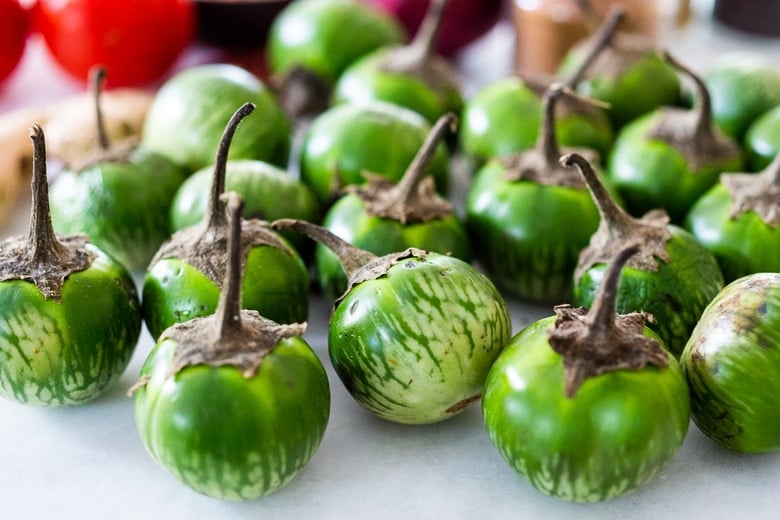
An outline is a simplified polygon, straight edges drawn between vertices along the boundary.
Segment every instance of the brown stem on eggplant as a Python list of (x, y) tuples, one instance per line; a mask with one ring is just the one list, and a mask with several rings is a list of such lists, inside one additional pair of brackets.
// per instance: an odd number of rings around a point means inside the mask
[(692, 81), (694, 85), (694, 103), (693, 110), (696, 115), (695, 120), (694, 139), (712, 138), (713, 130), (711, 98), (707, 86), (701, 78), (689, 68), (679, 61), (666, 50), (662, 50), (661, 55), (662, 59), (673, 66), (674, 68)]
[(450, 215), (454, 212), (452, 204), (437, 195), (433, 179), (425, 176), (425, 169), (435, 153), (439, 144), (448, 131), (455, 132), (457, 125), (457, 117), (451, 112), (438, 119), (400, 181), (396, 183), (383, 176), (364, 172), (367, 184), (348, 187), (347, 191), (354, 193), (364, 201), (366, 211), (369, 215), (393, 219), (405, 224), (409, 222), (424, 222)]
[[(566, 85), (573, 88), (581, 81), (591, 66), (602, 53), (605, 48), (610, 45), (620, 23), (624, 20), (626, 15), (623, 7), (619, 5), (611, 6), (606, 19), (604, 23), (600, 24), (589, 45), (589, 49), (587, 54), (581, 63), (565, 82)], [(580, 3), (590, 3), (582, 1)]]
[(97, 128), (97, 141), (99, 150), (104, 152), (109, 149), (110, 144), (105, 126), (105, 122), (101, 106), (102, 93), (107, 77), (107, 72), (104, 66), (94, 66), (90, 72), (90, 82), (92, 89), (96, 124)]
[(443, 19), (443, 14), (450, 0), (430, 0), (430, 4), (414, 38), (409, 47), (413, 50), (413, 55), (418, 56), (418, 63), (425, 61), (435, 54), (435, 50)]
[(640, 244), (634, 243), (617, 252), (610, 261), (590, 310), (564, 305), (555, 307), (556, 318), (555, 325), (548, 333), (548, 340), (551, 348), (563, 357), (565, 388), (565, 395), (571, 399), (587, 379), (609, 371), (620, 370), (640, 370), (649, 364), (661, 367), (668, 367), (668, 355), (657, 340), (644, 336), (647, 314), (634, 312), (623, 316), (616, 313), (616, 303), (621, 270), (631, 257), (640, 251)]
[(772, 227), (780, 227), (780, 154), (777, 154), (770, 164), (762, 171), (758, 173), (729, 173), (721, 175), (720, 181), (729, 193), (732, 202), (729, 217), (734, 220), (744, 213), (753, 212), (757, 214), (763, 222)]
[(220, 295), (219, 302), (215, 313), (219, 322), (219, 338), (225, 339), (241, 332), (241, 319), (240, 312), (242, 268), (241, 247), (241, 215), (244, 205), (243, 199), (232, 193), (227, 202), (230, 215), (227, 253), (228, 257), (226, 266), (225, 279)]

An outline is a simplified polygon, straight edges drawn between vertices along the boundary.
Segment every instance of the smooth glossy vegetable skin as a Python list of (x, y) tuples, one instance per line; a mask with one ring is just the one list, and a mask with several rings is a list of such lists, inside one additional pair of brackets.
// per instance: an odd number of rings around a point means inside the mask
[(774, 157), (780, 152), (780, 106), (776, 106), (758, 116), (751, 124), (748, 128), (744, 138), (744, 145), (747, 157), (748, 166), (750, 171), (760, 171), (769, 165)]
[(25, 404), (48, 406), (74, 405), (93, 399), (107, 390), (125, 370), (134, 351), (141, 329), (141, 312), (133, 280), (125, 268), (94, 246), (87, 245), (87, 250), (96, 255), (89, 269), (71, 274), (63, 286), (61, 303), (45, 298), (34, 284), (22, 280), (0, 282), (0, 395)]
[(761, 453), (780, 449), (780, 410), (777, 405), (777, 396), (780, 392), (780, 273), (756, 273), (739, 279), (726, 286), (713, 300), (704, 312), (681, 357), (681, 363), (690, 388), (693, 421), (706, 435), (724, 447), (743, 453)]
[[(507, 462), (536, 488), (550, 496), (578, 502), (593, 502), (611, 499), (627, 492), (654, 477), (677, 452), (686, 434), (689, 423), (688, 392), (679, 366), (669, 354), (669, 368), (647, 367), (640, 371), (618, 370), (587, 379), (572, 399), (564, 396), (564, 370), (562, 357), (551, 349), (547, 339), (548, 330), (554, 325), (554, 316), (536, 322), (519, 332), (500, 355), (488, 374), (483, 397), (483, 412), (489, 436)], [(644, 334), (654, 336), (647, 327)]]
[(425, 258), (410, 256), (393, 265), (385, 276), (355, 285), (336, 306), (331, 317), (328, 342), (330, 358), (338, 375), (351, 395), (364, 407), (379, 417), (396, 422), (416, 424), (437, 422), (450, 418), (480, 396), (487, 371), (509, 338), (511, 323), (503, 298), (486, 277), (459, 259), (429, 252)]
[(168, 378), (168, 364), (177, 343), (169, 339), (156, 346), (143, 366), (142, 374), (152, 377), (135, 395), (135, 419), (142, 441), (153, 459), (197, 492), (224, 499), (250, 499), (265, 495), (288, 483), (311, 458), (321, 441), (329, 415), (330, 395), (324, 367), (309, 346), (299, 338), (287, 338), (265, 357), (256, 375), (246, 379), (237, 367), (190, 366), (175, 376)]

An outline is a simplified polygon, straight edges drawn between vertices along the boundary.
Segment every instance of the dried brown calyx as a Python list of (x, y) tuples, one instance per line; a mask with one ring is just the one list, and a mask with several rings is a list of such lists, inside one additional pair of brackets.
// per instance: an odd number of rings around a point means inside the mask
[(453, 205), (436, 193), (434, 181), (430, 176), (425, 176), (425, 169), (446, 132), (456, 130), (457, 120), (456, 116), (450, 113), (441, 117), (436, 123), (405, 173), (401, 181), (397, 183), (383, 176), (367, 172), (363, 173), (367, 183), (363, 185), (348, 186), (345, 191), (353, 193), (363, 200), (366, 211), (369, 215), (396, 220), (404, 224), (426, 222), (434, 219), (446, 217), (454, 213)]
[[(204, 217), (199, 223), (177, 232), (161, 246), (150, 263), (150, 267), (163, 259), (175, 258), (186, 262), (205, 274), (216, 285), (224, 278), (229, 227), (226, 211), (226, 204), (222, 197), (225, 190), (226, 168), (230, 144), (240, 121), (254, 110), (255, 104), (245, 103), (233, 114), (225, 129), (217, 151), (208, 205)], [(241, 239), (242, 258), (246, 257), (247, 250), (260, 245), (266, 245), (284, 250), (293, 255), (291, 248), (265, 224), (259, 221), (241, 219)]]
[(631, 216), (616, 204), (596, 175), (589, 162), (579, 154), (568, 154), (560, 159), (561, 164), (566, 167), (576, 166), (585, 182), (598, 209), (601, 218), (598, 229), (592, 236), (589, 244), (580, 254), (574, 280), (579, 280), (584, 273), (595, 264), (607, 262), (632, 243), (638, 243), (642, 246), (631, 257), (628, 266), (647, 271), (658, 271), (658, 260), (668, 263), (669, 257), (666, 245), (671, 236), (668, 215), (662, 210), (653, 210), (638, 219)]
[(556, 319), (554, 327), (548, 333), (548, 340), (552, 349), (563, 357), (566, 397), (573, 397), (586, 379), (611, 371), (622, 370), (640, 370), (649, 364), (661, 367), (668, 367), (668, 355), (658, 341), (644, 335), (646, 314), (638, 312), (622, 315), (617, 314), (615, 308), (618, 284), (621, 270), (630, 257), (640, 249), (636, 243), (618, 252), (610, 262), (607, 271), (590, 310), (564, 305), (555, 307)]
[(662, 58), (682, 74), (691, 79), (695, 88), (695, 103), (692, 109), (669, 107), (661, 108), (657, 124), (648, 132), (647, 138), (664, 140), (685, 157), (691, 172), (695, 173), (705, 166), (710, 164), (729, 160), (739, 156), (741, 152), (737, 143), (723, 133), (713, 124), (711, 112), (711, 100), (707, 87), (700, 77), (673, 57), (667, 51), (661, 53)]
[(67, 277), (74, 272), (82, 271), (90, 267), (95, 255), (86, 249), (87, 240), (86, 236), (76, 235), (57, 237), (52, 226), (48, 195), (48, 184), (46, 166), (46, 154), (44, 132), (36, 122), (31, 129), (30, 134), (33, 144), (32, 205), (29, 229), (26, 236), (11, 237), (0, 243), (0, 281), (15, 280), (25, 280), (35, 284), (45, 298), (60, 301), (63, 285)]
[(730, 173), (721, 175), (720, 180), (730, 194), (732, 201), (730, 216), (733, 220), (745, 212), (754, 211), (768, 226), (777, 227), (780, 223), (780, 154), (778, 154), (768, 166), (761, 173)]
[(417, 77), (436, 92), (448, 89), (459, 89), (458, 77), (454, 67), (444, 58), (435, 53), (435, 47), (446, 7), (450, 0), (431, 0), (428, 10), (414, 38), (410, 44), (395, 48), (386, 53), (379, 66), (380, 70), (391, 73), (412, 75)]
[(425, 250), (414, 248), (409, 248), (403, 251), (382, 256), (378, 256), (368, 251), (353, 246), (324, 227), (300, 219), (280, 219), (272, 222), (271, 226), (277, 230), (290, 229), (303, 234), (327, 247), (337, 256), (348, 280), (348, 287), (344, 294), (335, 301), (335, 305), (357, 284), (384, 276), (392, 266), (408, 258), (424, 259), (428, 254)]
[[(306, 329), (306, 323), (280, 324), (262, 317), (257, 311), (240, 309), (243, 256), (242, 249), (241, 213), (244, 202), (233, 193), (229, 205), (230, 212), (226, 268), (218, 305), (214, 314), (177, 324), (166, 330), (158, 341), (173, 340), (176, 345), (167, 376), (172, 376), (188, 366), (200, 365), (223, 366), (229, 365), (239, 368), (245, 377), (253, 377), (266, 355), (271, 352), (280, 341), (286, 338), (302, 336)], [(144, 376), (130, 389), (130, 393), (146, 384), (150, 378)]]
[[(555, 83), (546, 90), (543, 99), (543, 115), (540, 133), (536, 145), (529, 150), (497, 159), (507, 169), (503, 177), (509, 181), (525, 180), (541, 184), (583, 188), (584, 184), (580, 176), (572, 174), (571, 170), (566, 168), (560, 164), (561, 150), (559, 146), (555, 132), (556, 104), (559, 99), (565, 97), (576, 97), (572, 90), (563, 84)], [(596, 152), (581, 148), (580, 153), (594, 161), (599, 157)]]
[(101, 99), (103, 88), (108, 74), (104, 67), (96, 66), (90, 72), (90, 82), (92, 89), (96, 127), (97, 147), (95, 151), (78, 161), (72, 161), (65, 166), (76, 172), (84, 170), (100, 163), (108, 162), (115, 163), (124, 163), (129, 162), (131, 153), (138, 145), (140, 141), (137, 136), (130, 137), (114, 143), (110, 142), (106, 131), (105, 122), (101, 106)]

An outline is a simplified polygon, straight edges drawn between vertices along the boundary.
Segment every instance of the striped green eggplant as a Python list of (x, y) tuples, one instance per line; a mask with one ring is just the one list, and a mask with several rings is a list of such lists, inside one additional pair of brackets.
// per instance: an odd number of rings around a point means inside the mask
[(733, 281), (716, 296), (705, 310), (682, 354), (680, 361), (690, 389), (693, 420), (703, 433), (724, 447), (743, 453), (759, 453), (780, 450), (780, 413), (776, 397), (780, 391), (780, 272), (751, 274)]
[(34, 156), (32, 219), (28, 236), (8, 238), (0, 246), (0, 395), (24, 404), (47, 406), (58, 406), (79, 404), (93, 399), (106, 391), (125, 369), (133, 353), (140, 334), (141, 312), (134, 281), (125, 267), (80, 235), (55, 237), (49, 213), (43, 132), (36, 124), (33, 128)]
[(336, 250), (348, 274), (349, 289), (335, 304), (330, 320), (328, 339), (329, 356), (337, 374), (354, 399), (371, 413), (390, 421), (412, 424), (432, 423), (450, 418), (480, 397), (485, 375), (512, 333), (510, 318), (503, 298), (489, 279), (466, 262), (450, 256), (414, 249), (379, 257), (350, 245), (321, 227), (299, 221), (276, 221), (273, 226), (297, 229)]

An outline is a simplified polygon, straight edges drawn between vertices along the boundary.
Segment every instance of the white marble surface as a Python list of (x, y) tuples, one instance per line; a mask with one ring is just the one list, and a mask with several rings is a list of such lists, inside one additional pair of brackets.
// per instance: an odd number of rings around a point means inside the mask
[[(328, 369), (333, 397), (330, 421), (322, 445), (308, 465), (287, 487), (264, 499), (242, 503), (223, 502), (195, 494), (153, 463), (144, 450), (133, 424), (132, 401), (123, 394), (134, 380), (153, 342), (145, 332), (126, 373), (108, 394), (90, 404), (71, 409), (36, 409), (0, 400), (0, 518), (126, 519), (263, 518), (379, 519), (412, 518), (641, 518), (780, 518), (780, 497), (775, 488), (780, 478), (780, 453), (754, 456), (737, 455), (716, 446), (692, 425), (680, 452), (656, 479), (630, 494), (602, 504), (580, 505), (552, 499), (536, 491), (511, 470), (487, 439), (478, 404), (450, 421), (430, 426), (401, 426), (376, 419), (354, 403), (338, 381), (327, 358), (326, 331), (329, 306), (322, 299), (314, 298), (307, 338)], [(685, 32), (670, 36), (670, 48), (691, 58), (698, 69), (720, 53), (740, 49), (760, 50), (780, 57), (780, 42), (754, 39), (717, 27), (700, 12), (701, 18)], [(55, 73), (46, 84), (35, 83), (47, 59), (43, 54), (31, 56), (0, 98), (0, 112), (29, 101), (48, 99), (80, 88)], [(464, 71), (481, 71), (473, 84), (486, 83), (510, 72), (507, 54), (484, 52), (501, 44), (506, 52), (511, 30), (504, 24), (463, 56)], [(534, 319), (549, 314), (549, 310), (509, 300), (515, 332)], [(1, 231), (3, 236), (25, 230), (27, 204), (22, 200), (12, 222)]]

